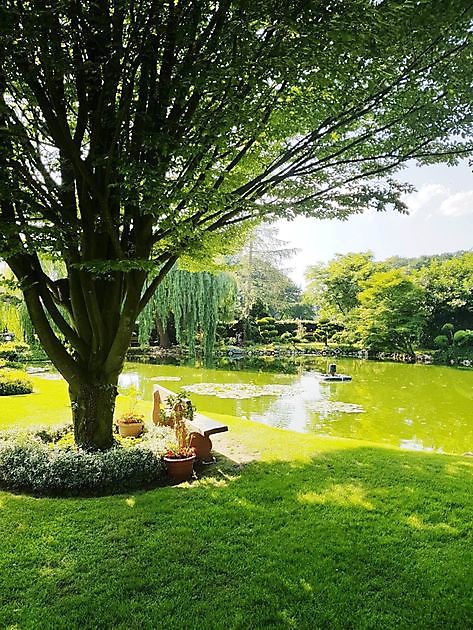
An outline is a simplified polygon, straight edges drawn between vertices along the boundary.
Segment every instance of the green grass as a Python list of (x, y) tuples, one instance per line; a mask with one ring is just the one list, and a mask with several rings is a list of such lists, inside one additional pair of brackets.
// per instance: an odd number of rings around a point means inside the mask
[[(34, 426), (53, 425), (65, 424), (72, 421), (69, 396), (66, 382), (61, 379), (56, 380), (56, 374), (50, 379), (34, 375), (29, 376), (33, 384), (33, 393), (29, 394), (13, 396), (0, 396), (0, 430), (13, 428), (24, 429)], [(150, 415), (152, 406), (151, 401), (133, 400), (130, 396), (119, 395), (116, 404), (116, 416), (133, 408), (135, 411)]]
[(471, 628), (473, 620), (472, 461), (466, 458), (403, 452), (345, 440), (331, 440), (296, 434), (229, 418), (231, 432), (224, 438), (248, 453), (257, 453), (260, 459), (242, 468), (222, 459), (197, 482), (126, 496), (75, 500), (39, 499), (0, 493), (0, 529), (3, 538), (0, 559), (0, 627), (53, 629), (92, 628), (248, 629), (253, 628)]

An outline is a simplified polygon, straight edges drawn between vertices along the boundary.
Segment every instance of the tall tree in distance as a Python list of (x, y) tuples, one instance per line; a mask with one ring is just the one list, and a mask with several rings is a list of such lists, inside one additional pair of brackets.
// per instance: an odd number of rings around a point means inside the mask
[(173, 268), (162, 281), (152, 297), (139, 316), (139, 341), (144, 345), (148, 344), (153, 330), (158, 332), (161, 346), (170, 347), (168, 330), (171, 319), (174, 325), (177, 343), (188, 345), (190, 353), (194, 354), (196, 333), (201, 331), (203, 339), (202, 343), (204, 358), (209, 360), (214, 346), (218, 319), (228, 319), (232, 315), (236, 294), (236, 283), (233, 277), (227, 273), (212, 274), (204, 272), (191, 272)]
[(359, 295), (367, 279), (376, 271), (380, 271), (380, 264), (375, 264), (372, 252), (338, 254), (326, 264), (320, 264), (308, 267), (306, 273), (307, 285), (305, 293), (305, 300), (316, 308), (321, 318), (327, 319), (344, 320), (350, 312), (359, 305)]
[(455, 330), (473, 328), (473, 252), (463, 252), (443, 260), (439, 257), (433, 258), (429, 264), (422, 267), (418, 274), (418, 281), (425, 293), (424, 310), (426, 314), (426, 319), (423, 332), (424, 336), (424, 342), (431, 345), (436, 335), (440, 334), (443, 325), (450, 324)]
[(240, 301), (240, 306), (243, 318), (247, 319), (254, 304), (259, 301), (265, 305), (273, 316), (278, 308), (283, 309), (287, 301), (297, 302), (293, 298), (300, 297), (297, 286), (292, 282), (282, 268), (284, 261), (294, 255), (297, 250), (288, 246), (288, 242), (278, 237), (278, 229), (268, 225), (260, 225), (249, 232), (245, 245), (237, 254), (228, 257), (229, 268), (236, 276)]
[(366, 282), (364, 290), (359, 294), (359, 306), (356, 312), (356, 337), (364, 348), (381, 351), (391, 351), (396, 350), (414, 356), (414, 348), (418, 346), (424, 318), (422, 307), (424, 299), (424, 294), (420, 287), (415, 284), (403, 269), (389, 269), (391, 270), (375, 272)]
[[(405, 188), (394, 179), (381, 179), (410, 159), (453, 162), (470, 151), (472, 58), (470, 46), (472, 7), (465, 1), (358, 0), (270, 2), (266, 0), (163, 0), (119, 0), (89, 1), (3, 0), (0, 13), (0, 253), (17, 277), (31, 318), (44, 349), (69, 384), (76, 443), (83, 447), (106, 449), (113, 444), (112, 423), (117, 382), (135, 322), (163, 278), (181, 255), (201, 251), (212, 234), (230, 230), (244, 220), (305, 215), (327, 218), (343, 216), (369, 208), (404, 208), (399, 196)], [(55, 252), (63, 261), (67, 276), (55, 282), (43, 269), (38, 252)]]

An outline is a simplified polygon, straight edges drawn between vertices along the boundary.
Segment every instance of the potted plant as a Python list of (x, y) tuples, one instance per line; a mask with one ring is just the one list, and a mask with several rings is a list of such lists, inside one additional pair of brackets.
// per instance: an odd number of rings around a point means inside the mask
[(189, 400), (182, 393), (175, 396), (169, 396), (166, 402), (166, 408), (165, 416), (170, 418), (171, 424), (174, 428), (176, 439), (176, 443), (175, 447), (169, 449), (163, 457), (169, 477), (173, 480), (179, 482), (187, 480), (192, 477), (195, 454), (195, 449), (189, 446), (189, 434), (186, 425), (186, 418), (192, 420), (193, 409)]
[(175, 448), (170, 448), (163, 457), (166, 467), (168, 475), (173, 481), (180, 482), (191, 479), (193, 472), (193, 467), (195, 459), (195, 452), (194, 448), (188, 447), (181, 448), (177, 447)]
[(116, 422), (120, 436), (125, 437), (138, 437), (142, 434), (144, 426), (144, 418), (143, 414), (140, 414), (133, 411), (130, 411), (123, 414), (118, 418)]

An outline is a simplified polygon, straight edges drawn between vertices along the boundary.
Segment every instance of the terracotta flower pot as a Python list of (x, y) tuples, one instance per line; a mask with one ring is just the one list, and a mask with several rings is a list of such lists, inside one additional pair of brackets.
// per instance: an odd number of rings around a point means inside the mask
[(189, 480), (192, 476), (193, 470), (193, 466), (195, 459), (195, 455), (190, 457), (179, 459), (175, 459), (167, 457), (163, 458), (165, 463), (168, 475), (173, 480), (179, 482)]
[(120, 424), (119, 422), (118, 427), (120, 436), (125, 437), (139, 437), (143, 431), (144, 423), (136, 423)]

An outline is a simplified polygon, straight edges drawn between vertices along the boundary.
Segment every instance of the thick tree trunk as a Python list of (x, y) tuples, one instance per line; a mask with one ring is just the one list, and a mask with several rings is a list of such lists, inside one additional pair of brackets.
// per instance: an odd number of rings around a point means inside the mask
[(76, 444), (82, 448), (93, 450), (104, 450), (110, 448), (113, 443), (113, 419), (117, 389), (116, 384), (81, 383), (78, 387), (69, 388), (71, 402), (74, 433)]
[(167, 329), (163, 325), (159, 318), (156, 322), (156, 329), (158, 333), (159, 339), (159, 344), (161, 348), (167, 349), (171, 347), (171, 342), (169, 334)]
[[(139, 312), (141, 295), (146, 274), (142, 271), (116, 275), (112, 282), (83, 271), (71, 273), (66, 284), (69, 289), (68, 299), (62, 301), (55, 291), (57, 284), (45, 279), (39, 260), (29, 254), (9, 258), (8, 263), (18, 278), (27, 285), (23, 292), (30, 317), (44, 349), (55, 366), (68, 383), (75, 440), (79, 447), (92, 450), (105, 450), (113, 445), (113, 419), (118, 380), (130, 341), (136, 317)], [(68, 315), (63, 315), (54, 300), (67, 311)], [(168, 270), (165, 265), (163, 276)]]

